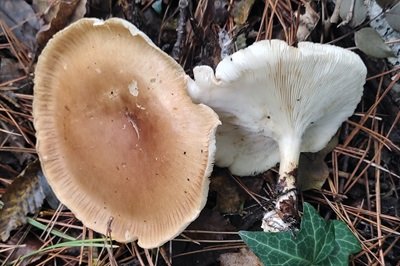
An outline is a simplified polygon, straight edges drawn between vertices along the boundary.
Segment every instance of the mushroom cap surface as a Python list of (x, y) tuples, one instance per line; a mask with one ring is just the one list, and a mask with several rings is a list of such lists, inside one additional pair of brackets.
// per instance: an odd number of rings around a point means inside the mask
[(300, 42), (297, 48), (289, 46), (286, 42), (278, 40), (267, 40), (258, 42), (223, 59), (218, 65), (215, 72), (208, 66), (199, 66), (194, 69), (194, 80), (189, 81), (188, 92), (194, 101), (206, 104), (217, 112), (222, 122), (217, 131), (217, 139), (216, 165), (229, 168), (234, 175), (253, 175), (264, 171), (275, 165), (280, 159), (278, 143), (285, 137), (294, 135), (301, 138), (301, 152), (316, 152), (322, 149), (335, 133), (342, 122), (352, 114), (361, 98), (366, 76), (366, 68), (359, 56), (352, 52), (336, 46), (306, 42)]
[(219, 121), (217, 115), (207, 106), (193, 103), (186, 91), (187, 77), (181, 67), (171, 58), (154, 45), (147, 36), (131, 24), (121, 19), (112, 18), (106, 21), (95, 19), (82, 19), (56, 34), (48, 43), (39, 58), (35, 73), (34, 99), (33, 106), (34, 123), (37, 133), (37, 149), (45, 175), (58, 198), (88, 227), (103, 234), (110, 234), (113, 239), (122, 242), (128, 242), (137, 239), (140, 246), (146, 248), (157, 247), (176, 236), (193, 220), (197, 217), (205, 204), (215, 151), (215, 132)]

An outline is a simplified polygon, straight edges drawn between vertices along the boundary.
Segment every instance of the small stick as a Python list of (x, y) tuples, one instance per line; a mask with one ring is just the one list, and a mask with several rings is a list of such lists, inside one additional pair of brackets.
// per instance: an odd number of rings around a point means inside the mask
[(186, 24), (188, 17), (188, 0), (180, 0), (179, 3), (179, 10), (180, 10), (178, 22), (178, 26), (176, 30), (177, 32), (177, 39), (173, 47), (172, 52), (172, 57), (178, 62), (181, 56), (183, 44), (186, 37)]
[(337, 0), (335, 6), (334, 10), (331, 16), (330, 21), (332, 23), (337, 23), (339, 19), (340, 7), (342, 0)]

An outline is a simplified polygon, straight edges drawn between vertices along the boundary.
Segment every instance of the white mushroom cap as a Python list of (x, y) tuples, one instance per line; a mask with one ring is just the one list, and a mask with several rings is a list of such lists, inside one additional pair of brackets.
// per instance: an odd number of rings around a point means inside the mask
[(335, 133), (342, 122), (352, 114), (361, 98), (366, 75), (366, 68), (357, 54), (339, 47), (305, 42), (298, 43), (298, 48), (288, 46), (285, 42), (278, 40), (264, 40), (256, 43), (227, 57), (218, 64), (215, 73), (208, 65), (194, 68), (195, 81), (191, 81), (188, 90), (194, 101), (207, 104), (217, 112), (223, 124), (217, 131), (217, 143), (216, 164), (223, 167), (229, 167), (232, 173), (239, 175), (250, 175), (265, 171), (275, 165), (282, 157), (292, 161), (297, 158), (290, 158), (298, 150), (302, 152), (315, 152), (323, 148)]
[(215, 131), (219, 121), (217, 116), (208, 106), (194, 104), (186, 92), (187, 78), (182, 68), (170, 57), (154, 45), (149, 38), (128, 22), (117, 18), (104, 21), (93, 19), (82, 19), (55, 35), (49, 42), (40, 56), (36, 67), (33, 108), (34, 122), (37, 133), (37, 149), (45, 175), (58, 198), (88, 227), (104, 234), (109, 233), (114, 240), (126, 242), (138, 239), (138, 244), (145, 248), (153, 248), (161, 245), (178, 234), (198, 216), (206, 201), (210, 174), (212, 170), (215, 148)]

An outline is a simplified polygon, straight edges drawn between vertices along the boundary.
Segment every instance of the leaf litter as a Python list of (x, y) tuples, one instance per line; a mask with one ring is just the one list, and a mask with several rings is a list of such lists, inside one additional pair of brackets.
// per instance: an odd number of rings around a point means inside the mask
[[(361, 242), (362, 251), (351, 257), (351, 263), (363, 265), (378, 264), (395, 265), (400, 259), (400, 246), (398, 232), (400, 228), (398, 189), (400, 172), (399, 125), (399, 95), (395, 88), (400, 79), (399, 69), (385, 61), (363, 57), (369, 71), (364, 97), (357, 110), (357, 114), (348, 119), (339, 131), (337, 147), (322, 155), (307, 155), (315, 158), (308, 168), (319, 168), (313, 163), (320, 165), (323, 178), (313, 185), (314, 190), (301, 193), (304, 201), (312, 203), (325, 218), (343, 220)], [(105, 237), (101, 247), (94, 245), (82, 245), (78, 247), (54, 246), (63, 241), (63, 237), (47, 233), (46, 229), (33, 226), (24, 226), (10, 232), (11, 239), (22, 239), (18, 244), (6, 243), (0, 246), (0, 262), (9, 263), (15, 258), (7, 255), (5, 251), (19, 250), (18, 256), (26, 255), (38, 247), (38, 239), (43, 251), (32, 257), (36, 259), (35, 265), (43, 265), (47, 262), (80, 263), (85, 265), (130, 263), (136, 265), (216, 265), (222, 254), (240, 253), (245, 244), (239, 239), (238, 230), (259, 230), (259, 217), (270, 206), (276, 174), (275, 168), (255, 177), (228, 177), (236, 183), (233, 189), (220, 189), (226, 184), (222, 180), (210, 191), (207, 204), (200, 217), (179, 237), (156, 250), (141, 250), (135, 243), (113, 246), (111, 240)], [(170, 55), (177, 40), (177, 26), (186, 30), (178, 60), (189, 74), (194, 65), (205, 64), (215, 66), (221, 59), (220, 33), (233, 44), (247, 45), (257, 40), (268, 38), (281, 38), (295, 45), (301, 19), (302, 9), (306, 10), (303, 1), (290, 0), (276, 1), (189, 1), (188, 16), (184, 28), (179, 23), (179, 1), (160, 1), (157, 11), (153, 10), (152, 1), (134, 1), (122, 0), (117, 2), (105, 1), (86, 1), (86, 16), (107, 17), (111, 15), (122, 17), (132, 21), (151, 36), (154, 42)], [(24, 1), (5, 1), (1, 4), (8, 4), (7, 9), (0, 5), (0, 20), (3, 29), (0, 38), (1, 73), (7, 73), (0, 82), (0, 191), (3, 200), (7, 198), (7, 190), (27, 165), (36, 158), (34, 147), (35, 140), (31, 114), (32, 92), (32, 75), (37, 56), (35, 50), (38, 46), (35, 32), (46, 29), (43, 13)], [(94, 239), (101, 237), (81, 224), (68, 209), (57, 208), (57, 201), (51, 204), (46, 203), (35, 211), (36, 215), (28, 215), (48, 228), (77, 239)], [(315, 24), (314, 28), (309, 26), (304, 38), (314, 42), (322, 40), (346, 47), (354, 46), (351, 37), (355, 30), (349, 25), (343, 25), (338, 29), (334, 23), (330, 28), (322, 28), (322, 24)], [(319, 1), (313, 4), (312, 10), (322, 18), (322, 13), (329, 18), (333, 13), (331, 1)], [(19, 249), (19, 244), (28, 243), (31, 235), (37, 240), (28, 250)], [(61, 28), (69, 24), (71, 20), (64, 18)], [(234, 5), (241, 6), (239, 13), (234, 13)], [(365, 20), (356, 30), (367, 27)], [(11, 21), (4, 18), (4, 13), (11, 17)], [(22, 15), (17, 15), (16, 10), (23, 11)], [(225, 196), (234, 199), (229, 203)], [(44, 249), (53, 246), (58, 248)]]
[(73, 22), (83, 17), (86, 12), (86, 0), (72, 0), (68, 1), (34, 1), (34, 6), (37, 13), (41, 14), (41, 17), (44, 22), (44, 25), (40, 29), (36, 36), (37, 43), (39, 49), (43, 48), (47, 42), (54, 34), (68, 25)]
[(363, 52), (369, 56), (376, 58), (380, 58), (395, 57), (394, 53), (391, 49), (384, 41), (381, 37), (374, 29), (369, 27), (366, 27), (356, 32), (355, 33), (355, 43), (357, 47)]
[(8, 240), (11, 231), (27, 223), (27, 213), (35, 214), (41, 207), (45, 198), (45, 194), (39, 181), (38, 173), (40, 170), (40, 165), (37, 160), (29, 164), (24, 170), (13, 182), (2, 196), (3, 207), (0, 211), (0, 237), (3, 242)]

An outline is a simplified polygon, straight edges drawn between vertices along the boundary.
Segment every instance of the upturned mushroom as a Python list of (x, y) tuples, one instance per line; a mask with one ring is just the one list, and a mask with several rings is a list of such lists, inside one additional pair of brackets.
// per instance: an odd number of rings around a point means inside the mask
[(339, 47), (305, 42), (300, 42), (297, 47), (291, 47), (281, 40), (266, 40), (258, 42), (223, 59), (216, 68), (215, 73), (209, 66), (199, 66), (194, 69), (194, 80), (189, 83), (188, 91), (195, 102), (207, 104), (217, 112), (222, 122), (222, 126), (217, 131), (216, 165), (229, 168), (232, 173), (241, 176), (252, 175), (265, 171), (280, 161), (279, 174), (276, 189), (279, 195), (276, 201), (274, 210), (265, 214), (262, 227), (267, 231), (281, 231), (290, 229), (298, 221), (296, 182), (296, 175), (300, 152), (317, 152), (326, 145), (344, 120), (352, 114), (361, 98), (366, 76), (366, 68), (357, 54)]
[(36, 66), (33, 109), (34, 123), (37, 133), (37, 149), (46, 178), (57, 196), (86, 226), (98, 232), (109, 235), (115, 240), (125, 242), (137, 239), (140, 246), (146, 248), (157, 247), (176, 236), (193, 220), (197, 217), (205, 204), (215, 151), (215, 132), (219, 121), (217, 115), (208, 107), (202, 104), (194, 104), (186, 92), (187, 78), (182, 68), (171, 58), (154, 45), (147, 36), (131, 24), (123, 20), (114, 18), (106, 21), (95, 19), (82, 19), (56, 34), (49, 42), (40, 56)]

